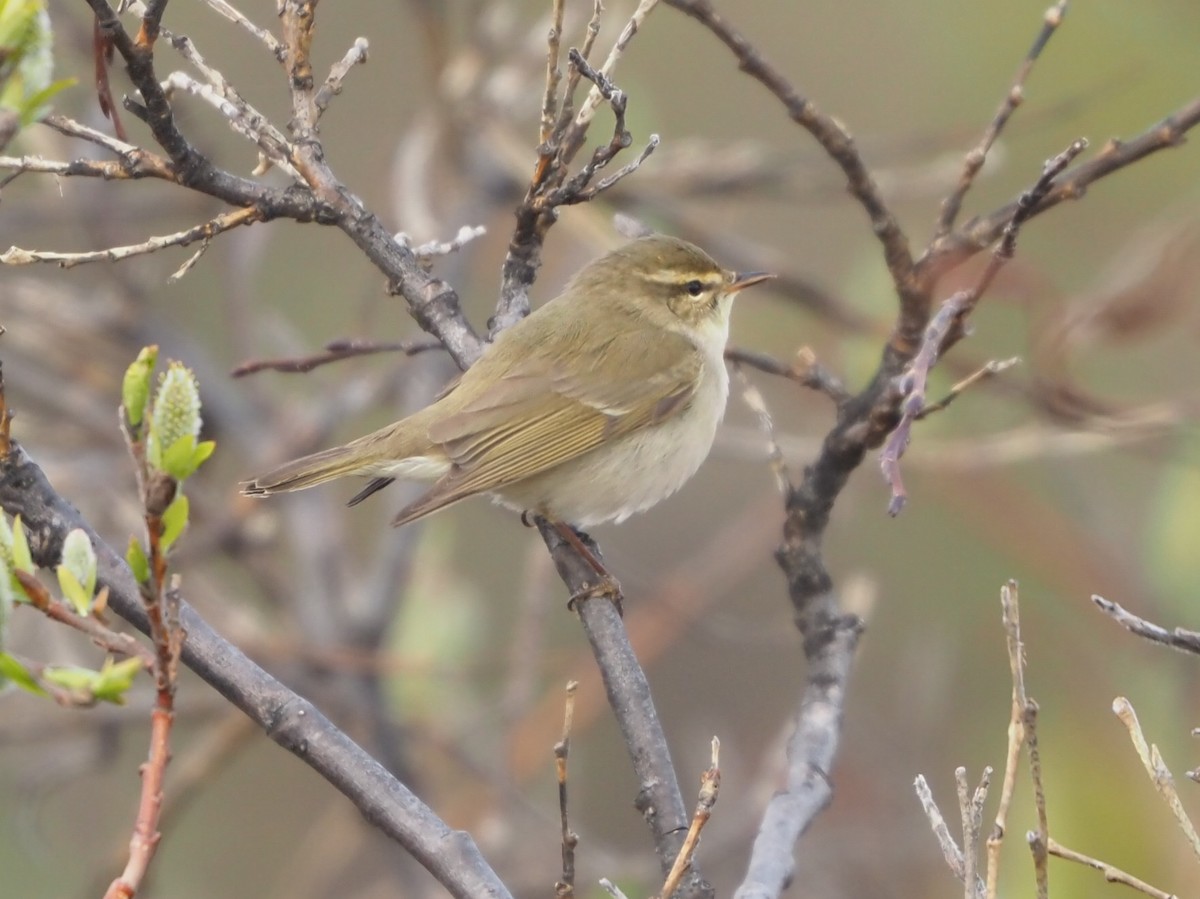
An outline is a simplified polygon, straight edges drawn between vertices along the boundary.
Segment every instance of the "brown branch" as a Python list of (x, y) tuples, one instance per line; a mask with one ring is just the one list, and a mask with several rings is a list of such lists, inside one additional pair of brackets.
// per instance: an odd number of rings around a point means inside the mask
[[(1067, 171), (1029, 213), (1029, 217), (1037, 216), (1065, 201), (1082, 199), (1091, 184), (1161, 150), (1180, 146), (1184, 143), (1186, 134), (1200, 122), (1200, 96), (1130, 140), (1111, 139), (1089, 160)], [(932, 242), (915, 264), (919, 276), (925, 282), (952, 269), (992, 244), (999, 237), (1014, 214), (1020, 200), (1016, 200), (987, 214), (972, 219), (942, 238)]]
[(769, 374), (782, 377), (808, 388), (823, 393), (836, 403), (844, 402), (850, 396), (838, 378), (817, 362), (815, 354), (809, 347), (803, 347), (798, 350), (791, 365), (766, 354), (744, 348), (728, 346), (724, 354), (726, 361), (747, 366)]
[(1050, 191), (1056, 178), (1087, 146), (1087, 140), (1078, 139), (1063, 152), (1046, 161), (1039, 179), (1018, 199), (1011, 221), (1005, 226), (1001, 239), (974, 287), (958, 292), (946, 300), (925, 329), (921, 345), (896, 389), (902, 397), (900, 404), (900, 420), (885, 444), (880, 460), (881, 470), (892, 491), (887, 514), (895, 516), (902, 511), (906, 501), (906, 493), (901, 476), (899, 463), (910, 442), (911, 427), (924, 409), (929, 373), (942, 353), (963, 336), (963, 321), (973, 310), (1000, 270), (1015, 254), (1017, 240), (1021, 227), (1033, 214), (1039, 203)]
[[(835, 119), (822, 112), (811, 100), (801, 95), (771, 63), (706, 0), (664, 0), (667, 4), (694, 18), (707, 28), (730, 49), (738, 61), (741, 70), (759, 82), (784, 105), (791, 119), (808, 131), (845, 174), (849, 191), (866, 211), (873, 231), (882, 244), (885, 258), (903, 308), (915, 307), (905, 320), (918, 318), (928, 303), (928, 297), (913, 279), (913, 261), (907, 239), (897, 220), (884, 201), (848, 130)], [(914, 342), (921, 330), (917, 327), (914, 332), (902, 336)]]
[[(49, 619), (68, 626), (86, 635), (98, 646), (108, 651), (125, 656), (138, 658), (148, 670), (153, 670), (155, 658), (153, 653), (130, 635), (114, 631), (97, 618), (90, 615), (82, 616), (66, 603), (54, 600), (50, 593), (36, 577), (24, 571), (13, 571), (14, 575), (20, 582), (32, 607), (43, 613)], [(108, 599), (103, 589), (96, 599), (96, 606), (102, 608)]]
[(410, 356), (430, 351), (444, 349), (443, 345), (437, 340), (424, 340), (381, 342), (359, 339), (344, 339), (327, 343), (324, 352), (301, 357), (253, 360), (239, 364), (230, 371), (231, 377), (238, 378), (268, 370), (286, 373), (306, 373), (326, 364), (360, 356), (382, 353), (397, 352)]
[(963, 169), (956, 187), (952, 193), (943, 200), (934, 233), (935, 240), (948, 234), (956, 221), (965, 197), (986, 160), (988, 153), (1010, 118), (1024, 98), (1024, 84), (1043, 50), (1061, 23), (1068, 5), (1067, 0), (1058, 0), (1044, 15), (1042, 29), (1015, 74), (1007, 94), (981, 138), (980, 143), (966, 155)]

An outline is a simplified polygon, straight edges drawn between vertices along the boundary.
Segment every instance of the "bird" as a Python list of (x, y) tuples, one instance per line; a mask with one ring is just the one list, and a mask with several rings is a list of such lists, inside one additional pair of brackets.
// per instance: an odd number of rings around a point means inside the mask
[(729, 377), (723, 359), (734, 298), (744, 289), (774, 276), (766, 272), (725, 270), (698, 246), (671, 236), (652, 234), (626, 244), (585, 265), (556, 297), (498, 335), (475, 362), (420, 411), (348, 443), (290, 461), (240, 484), (242, 494), (259, 497), (309, 488), (343, 476), (358, 475), (373, 479), (348, 503), (353, 506), (399, 477), (433, 482), (427, 491), (397, 514), (392, 523), (401, 526), (481, 493), (512, 509), (576, 528), (622, 521), (672, 495), (694, 475), (710, 451), (729, 396)]

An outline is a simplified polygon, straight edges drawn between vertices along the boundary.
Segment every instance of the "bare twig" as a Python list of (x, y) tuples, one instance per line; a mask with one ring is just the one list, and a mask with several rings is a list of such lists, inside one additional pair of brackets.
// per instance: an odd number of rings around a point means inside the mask
[(1050, 838), (1047, 847), (1049, 854), (1070, 861), (1085, 865), (1101, 872), (1107, 882), (1123, 884), (1156, 899), (1178, 899), (1177, 896), (1156, 888), (1114, 866), (1070, 849)]
[[(605, 61), (599, 70), (599, 74), (605, 79), (611, 78), (616, 66), (627, 47), (642, 25), (649, 14), (658, 4), (658, 0), (639, 0), (639, 4), (618, 36)], [(575, 117), (575, 130), (579, 135), (582, 143), (582, 136), (602, 101), (611, 99), (605, 95), (599, 79), (591, 79), (595, 83)], [(568, 163), (572, 154), (567, 157)]]
[(342, 59), (333, 64), (327, 77), (315, 96), (313, 101), (319, 116), (324, 113), (333, 97), (341, 93), (344, 80), (353, 66), (367, 63), (369, 45), (366, 38), (358, 37)]
[(1200, 859), (1200, 835), (1185, 810), (1175, 787), (1174, 777), (1165, 763), (1156, 745), (1148, 743), (1142, 731), (1135, 711), (1131, 703), (1122, 696), (1113, 701), (1113, 711), (1126, 727), (1140, 760), (1156, 788), (1166, 802), (1176, 820), (1177, 825), (1187, 840), (1194, 854)]
[(556, 776), (558, 787), (561, 839), (562, 876), (555, 886), (555, 895), (564, 899), (575, 895), (575, 851), (578, 844), (578, 835), (570, 829), (568, 811), (568, 760), (574, 716), (575, 697), (579, 682), (572, 681), (567, 684), (562, 733), (561, 738), (554, 748)]
[(924, 775), (918, 775), (914, 782), (915, 791), (925, 813), (946, 863), (952, 873), (960, 882), (964, 882), (964, 864), (963, 853), (950, 830), (945, 818), (935, 800)]
[(326, 364), (360, 356), (381, 353), (397, 352), (410, 356), (443, 348), (441, 343), (433, 339), (389, 342), (380, 342), (358, 339), (349, 339), (329, 342), (325, 348), (325, 352), (303, 357), (246, 361), (230, 371), (232, 377), (238, 378), (268, 370), (289, 373), (305, 373)]
[(818, 363), (814, 352), (808, 347), (803, 347), (797, 351), (792, 363), (788, 364), (766, 354), (743, 348), (730, 346), (725, 349), (725, 357), (729, 362), (748, 366), (770, 374), (779, 376), (825, 394), (836, 403), (844, 402), (850, 396), (838, 378)]
[(202, 0), (216, 12), (232, 22), (240, 26), (262, 43), (271, 54), (278, 60), (282, 62), (284, 54), (283, 48), (279, 41), (269, 31), (254, 24), (242, 13), (224, 0)]
[(801, 95), (775, 67), (706, 0), (666, 0), (667, 4), (689, 15), (707, 28), (729, 48), (737, 59), (741, 70), (764, 85), (785, 107), (790, 117), (814, 137), (834, 162), (840, 166), (847, 178), (849, 190), (867, 212), (873, 232), (883, 245), (885, 258), (902, 304), (924, 307), (929, 299), (919, 292), (912, 278), (913, 262), (907, 240), (898, 221), (885, 203), (848, 130), (834, 118), (825, 114), (808, 98)]
[(1001, 589), (1002, 622), (1005, 631), (1012, 686), (1011, 710), (1007, 736), (1007, 752), (999, 802), (992, 830), (987, 841), (986, 896), (990, 899), (997, 897), (1000, 853), (1007, 830), (1007, 821), (1015, 785), (1020, 754), (1026, 738), (1024, 710), (1029, 701), (1026, 694), (1024, 677), (1025, 659), (1020, 627), (1019, 588), (1016, 580), (1010, 580)]
[(945, 409), (966, 390), (981, 382), (989, 379), (1010, 369), (1021, 361), (1019, 357), (1013, 357), (1003, 360), (991, 360), (971, 374), (954, 384), (942, 399), (925, 407), (916, 415), (918, 421)]
[(710, 767), (703, 772), (697, 803), (687, 835), (658, 895), (659, 899), (671, 899), (678, 887), (685, 872), (692, 863), (692, 859), (700, 838), (700, 833), (710, 817), (718, 797), (720, 782), (719, 751), (720, 745), (718, 737), (712, 738)]
[(1048, 899), (1049, 892), (1047, 855), (1049, 838), (1045, 794), (1042, 777), (1041, 761), (1037, 733), (1037, 718), (1039, 709), (1037, 703), (1031, 699), (1027, 699), (1022, 714), (1022, 723), (1029, 755), (1029, 761), (1034, 803), (1037, 815), (1037, 829), (1026, 834), (1033, 858), (1038, 899)]
[(966, 780), (966, 771), (962, 767), (956, 770), (956, 780), (959, 785), (958, 795), (963, 832), (963, 880), (966, 899), (980, 899), (983, 887), (983, 883), (977, 872), (984, 807), (993, 771), (990, 767), (985, 767), (981, 775), (980, 782), (973, 792), (968, 793), (969, 786)]
[(888, 511), (893, 517), (902, 511), (907, 497), (900, 473), (899, 463), (910, 442), (912, 424), (925, 406), (925, 394), (929, 373), (941, 353), (963, 336), (962, 324), (991, 284), (998, 272), (1015, 254), (1017, 238), (1022, 227), (1052, 187), (1054, 180), (1087, 146), (1087, 140), (1078, 139), (1063, 152), (1045, 162), (1041, 175), (1021, 197), (996, 249), (974, 287), (957, 292), (946, 301), (925, 328), (921, 345), (897, 387), (901, 400), (901, 418), (881, 453), (880, 468), (892, 491)]
[[(1111, 139), (1086, 162), (1066, 171), (1030, 212), (1030, 217), (1040, 214), (1064, 201), (1082, 198), (1091, 184), (1158, 151), (1183, 145), (1187, 132), (1200, 124), (1200, 98), (1196, 98), (1134, 138), (1126, 140)], [(991, 212), (974, 218), (955, 229), (943, 238), (932, 242), (917, 262), (918, 273), (924, 279), (949, 270), (992, 244), (1002, 233), (1021, 201), (1017, 200)]]
[[(619, 597), (611, 602), (605, 599), (587, 600), (574, 604), (602, 677), (608, 700), (621, 731), (640, 786), (635, 804), (650, 827), (663, 874), (668, 872), (679, 852), (689, 820), (670, 755), (669, 749), (645, 674), (631, 645), (618, 609)], [(595, 583), (594, 567), (571, 547), (557, 528), (538, 516), (535, 522), (552, 555), (557, 571), (572, 595), (579, 595)], [(689, 885), (696, 888), (702, 883), (693, 869)], [(591, 551), (598, 556), (600, 552), (593, 545)]]
[(948, 234), (956, 221), (962, 202), (987, 158), (987, 154), (1010, 118), (1024, 98), (1024, 84), (1043, 50), (1061, 23), (1068, 5), (1067, 0), (1058, 0), (1044, 15), (1042, 29), (1016, 72), (1005, 97), (977, 146), (966, 155), (962, 172), (957, 185), (953, 192), (943, 201), (934, 234), (935, 240)]
[(776, 438), (773, 420), (762, 394), (743, 372), (739, 363), (735, 361), (731, 365), (741, 385), (741, 390), (744, 402), (756, 416), (767, 443), (767, 454), (769, 466), (781, 494), (786, 497), (791, 482), (782, 451)]
[(552, 0), (551, 23), (547, 38), (547, 55), (545, 85), (542, 103), (540, 141), (543, 145), (549, 140), (553, 132), (558, 108), (558, 89), (562, 74), (560, 66), (560, 55), (562, 31), (564, 18), (565, 0)]
[(54, 263), (63, 268), (70, 268), (82, 264), (103, 261), (115, 262), (135, 256), (149, 254), (174, 246), (184, 247), (198, 241), (209, 242), (214, 236), (237, 227), (263, 221), (262, 211), (254, 207), (225, 212), (206, 222), (176, 233), (152, 237), (138, 244), (107, 248), (103, 250), (72, 253), (33, 250), (11, 247), (0, 255), (0, 264), (17, 266), (38, 263)]
[(1169, 630), (1131, 613), (1117, 603), (1094, 594), (1091, 601), (1102, 611), (1130, 632), (1153, 642), (1162, 644), (1188, 653), (1200, 654), (1200, 632), (1177, 628)]

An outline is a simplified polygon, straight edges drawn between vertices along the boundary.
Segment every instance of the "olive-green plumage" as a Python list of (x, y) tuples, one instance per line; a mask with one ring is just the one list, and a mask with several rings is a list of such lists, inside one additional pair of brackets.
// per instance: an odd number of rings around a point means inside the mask
[(435, 402), (410, 416), (349, 443), (289, 462), (242, 485), (245, 494), (262, 495), (301, 489), (353, 473), (381, 479), (409, 477), (436, 482), (426, 494), (400, 512), (394, 523), (404, 524), (469, 496), (485, 493), (510, 506), (582, 526), (624, 518), (663, 499), (690, 478), (709, 451), (726, 402), (728, 379), (723, 360), (732, 297), (741, 289), (769, 277), (763, 273), (736, 274), (721, 269), (706, 253), (685, 241), (658, 235), (636, 240), (582, 268), (560, 295), (504, 332)]

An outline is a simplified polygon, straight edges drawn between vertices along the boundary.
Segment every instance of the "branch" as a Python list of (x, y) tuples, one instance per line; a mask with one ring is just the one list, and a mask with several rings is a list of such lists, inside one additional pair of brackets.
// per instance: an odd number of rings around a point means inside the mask
[(1159, 643), (1184, 652), (1200, 655), (1200, 632), (1177, 628), (1169, 630), (1133, 614), (1115, 602), (1093, 594), (1092, 601), (1098, 608), (1131, 633), (1156, 643)]
[[(913, 280), (913, 261), (907, 239), (897, 220), (884, 201), (848, 130), (835, 119), (825, 114), (809, 99), (800, 94), (776, 68), (739, 32), (716, 11), (709, 0), (666, 0), (666, 3), (700, 22), (730, 49), (738, 61), (741, 70), (759, 82), (784, 105), (790, 118), (808, 131), (845, 174), (850, 192), (867, 213), (872, 230), (883, 246), (885, 259), (903, 306), (915, 305), (913, 316), (929, 302)], [(920, 328), (908, 337), (915, 338)]]
[(979, 144), (966, 155), (958, 184), (952, 193), (944, 199), (934, 233), (935, 240), (949, 233), (960, 211), (962, 202), (987, 158), (988, 153), (1013, 113), (1024, 99), (1024, 84), (1042, 51), (1061, 23), (1067, 9), (1067, 0), (1059, 0), (1044, 14), (1043, 27), (1014, 76), (1008, 92), (983, 135)]
[[(650, 827), (663, 875), (669, 872), (683, 845), (690, 818), (685, 807), (666, 739), (659, 721), (648, 682), (631, 645), (616, 603), (600, 598), (573, 603), (602, 676), (608, 700), (621, 731), (639, 783), (639, 791), (635, 804)], [(561, 578), (573, 596), (583, 594), (596, 577), (593, 567), (568, 544), (552, 524), (539, 517), (536, 522)], [(683, 884), (681, 895), (712, 895), (712, 889), (692, 870)]]
[[(1161, 150), (1180, 146), (1184, 143), (1186, 134), (1200, 122), (1200, 96), (1132, 139), (1127, 140), (1111, 139), (1089, 160), (1067, 171), (1029, 213), (1030, 218), (1037, 216), (1065, 201), (1082, 199), (1091, 184)], [(928, 280), (954, 268), (989, 246), (999, 237), (1014, 214), (1019, 199), (991, 212), (972, 219), (943, 238), (933, 241), (915, 264), (921, 280)]]
[[(509, 897), (508, 891), (482, 857), (468, 833), (451, 830), (435, 813), (342, 731), (335, 727), (314, 705), (287, 688), (214, 631), (184, 600), (179, 601), (179, 623), (187, 634), (181, 657), (185, 664), (253, 720), (271, 739), (298, 757), (349, 798), (367, 819), (411, 853), (451, 894), (462, 899)], [(22, 447), (13, 441), (8, 458), (0, 463), (0, 505), (13, 514), (20, 514), (28, 530), (35, 561), (44, 566), (57, 563), (65, 535), (75, 527), (85, 530), (97, 551), (99, 582), (110, 590), (109, 606), (145, 634), (150, 627), (133, 577), (121, 555), (104, 543), (74, 507), (60, 497)]]

